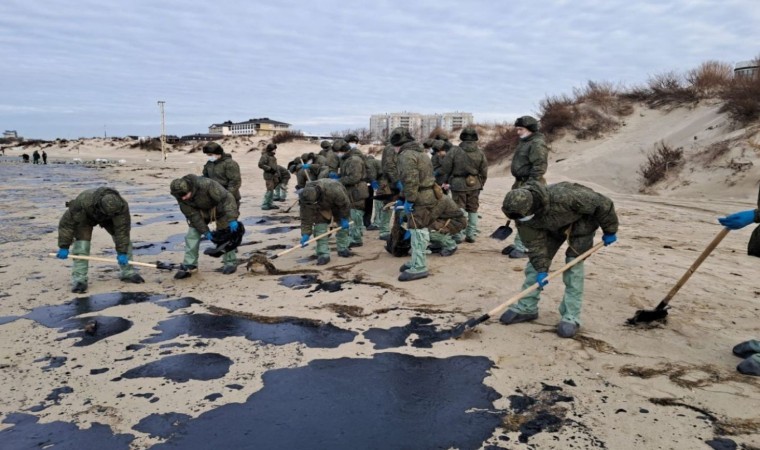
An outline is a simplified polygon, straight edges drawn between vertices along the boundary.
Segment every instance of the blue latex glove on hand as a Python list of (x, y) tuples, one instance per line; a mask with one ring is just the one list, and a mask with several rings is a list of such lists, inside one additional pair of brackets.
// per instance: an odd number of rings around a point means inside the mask
[(307, 242), (310, 238), (310, 235), (306, 234), (302, 234), (302, 236), (300, 240), (300, 243), (301, 247), (305, 247), (308, 245)]
[(340, 225), (343, 230), (348, 230), (350, 225), (348, 220), (347, 218), (344, 218), (340, 219)]
[(239, 223), (235, 220), (233, 220), (229, 222), (229, 228), (231, 232), (235, 232), (238, 230), (239, 226)]
[(406, 230), (403, 237), (404, 240), (411, 239), (411, 234), (410, 230)]
[(413, 212), (414, 204), (415, 203), (411, 202), (404, 201), (403, 206), (405, 213), (410, 214)]
[(212, 235), (210, 231), (207, 231), (203, 236), (205, 239), (211, 241), (212, 239)]
[(62, 259), (67, 259), (69, 254), (69, 250), (64, 248), (60, 248), (57, 253), (56, 256), (57, 258)]
[(755, 216), (755, 210), (747, 210), (732, 214), (728, 216), (720, 218), (718, 220), (720, 224), (732, 230), (737, 230), (742, 228), (753, 223)]
[(375, 190), (379, 189), (379, 184), (376, 180), (372, 180), (374, 181), (371, 181), (370, 186), (371, 186), (373, 190)]
[(397, 180), (396, 185), (397, 190), (402, 191), (404, 190), (404, 187), (402, 182)]
[(399, 211), (399, 210), (403, 210), (404, 206), (404, 201), (402, 200), (396, 200), (395, 204), (394, 205), (394, 210)]
[(302, 169), (309, 169), (311, 166), (311, 164), (307, 163), (306, 163), (302, 165)]
[(340, 177), (341, 176), (334, 172), (330, 172), (328, 175), (329, 178), (335, 180), (339, 179)]
[(547, 272), (538, 272), (537, 276), (536, 277), (536, 281), (539, 285), (539, 289), (541, 289), (547, 285), (548, 285), (548, 281), (545, 279), (549, 276)]
[(129, 259), (127, 254), (123, 253), (119, 253), (117, 256), (117, 261), (120, 266), (124, 266), (128, 264), (129, 263)]
[(617, 241), (617, 239), (616, 234), (603, 234), (602, 240), (603, 240), (605, 246), (608, 246)]

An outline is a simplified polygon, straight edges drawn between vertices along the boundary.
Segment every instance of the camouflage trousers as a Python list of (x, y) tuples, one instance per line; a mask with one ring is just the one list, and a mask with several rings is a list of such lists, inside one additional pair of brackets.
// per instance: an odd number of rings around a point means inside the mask
[[(201, 234), (194, 228), (190, 227), (187, 232), (185, 238), (185, 252), (183, 261), (183, 265), (188, 266), (198, 267), (199, 254), (199, 250), (201, 239)], [(223, 266), (237, 266), (237, 261), (236, 252), (235, 250), (227, 252), (222, 256)]]
[[(88, 284), (88, 274), (89, 260), (74, 259), (72, 263), (72, 284), (81, 283)], [(71, 254), (79, 256), (89, 256), (91, 249), (91, 241), (79, 240), (73, 242)], [(130, 277), (137, 272), (131, 264), (130, 265), (120, 266), (120, 279), (124, 279)], [(128, 256), (129, 260), (132, 260), (132, 245), (130, 242), (128, 249)]]
[[(341, 229), (335, 233), (337, 251), (348, 250), (350, 241), (349, 232)], [(317, 257), (326, 256), (330, 256), (329, 241), (330, 237), (329, 236), (321, 238), (316, 241), (316, 249), (315, 249)], [(318, 223), (313, 226), (313, 230), (314, 236), (318, 236), (329, 231), (329, 224), (325, 223)]]
[[(582, 261), (563, 273), (563, 281), (565, 285), (564, 295), (559, 307), (559, 312), (563, 321), (574, 323), (580, 325), (580, 318), (583, 299), (585, 271), (583, 262)], [(512, 310), (521, 314), (534, 314), (538, 313), (538, 302), (540, 301), (541, 291), (536, 290), (521, 299), (518, 303), (510, 308)], [(537, 273), (532, 264), (528, 263), (525, 269), (525, 278), (522, 289), (526, 289), (536, 283)], [(575, 259), (574, 257), (566, 257), (566, 262), (568, 263)]]

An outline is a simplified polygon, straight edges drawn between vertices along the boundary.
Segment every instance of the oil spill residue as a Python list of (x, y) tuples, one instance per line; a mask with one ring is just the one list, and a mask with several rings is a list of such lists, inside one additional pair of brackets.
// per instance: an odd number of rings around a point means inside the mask
[(339, 328), (331, 324), (290, 317), (285, 317), (270, 319), (266, 324), (262, 320), (258, 320), (230, 315), (201, 314), (197, 314), (176, 316), (161, 322), (154, 329), (161, 332), (141, 342), (146, 343), (154, 343), (167, 341), (183, 335), (211, 339), (221, 339), (229, 337), (240, 336), (252, 341), (260, 341), (268, 344), (283, 345), (299, 341), (308, 347), (329, 348), (334, 348), (344, 343), (351, 342), (357, 333)]
[(32, 415), (19, 413), (11, 413), (2, 422), (14, 425), (1, 431), (0, 438), (3, 448), (12, 449), (31, 449), (44, 448), (67, 449), (75, 448), (80, 449), (90, 449), (129, 450), (130, 444), (135, 437), (130, 434), (114, 434), (109, 426), (97, 423), (91, 423), (87, 429), (79, 429), (76, 424), (57, 421), (45, 423), (38, 423), (38, 418)]
[(132, 427), (133, 430), (145, 433), (152, 437), (156, 437), (166, 439), (172, 436), (176, 431), (179, 426), (182, 426), (191, 419), (190, 415), (178, 413), (166, 413), (164, 414), (152, 414), (140, 420), (139, 423)]
[(2, 316), (4, 317), (0, 317), (0, 325), (3, 325), (14, 321), (18, 319), (20, 317), (18, 316)]
[(303, 275), (299, 274), (297, 275), (292, 275), (284, 276), (278, 279), (278, 284), (294, 289), (305, 289), (319, 282), (317, 276), (313, 275)]
[(502, 422), (499, 412), (493, 411), (493, 403), (500, 395), (482, 383), (493, 363), (485, 357), (457, 356), (443, 359), (384, 353), (369, 359), (350, 359), (316, 360), (303, 367), (267, 371), (263, 376), (263, 388), (249, 397), (244, 404), (227, 404), (172, 427), (173, 436), (154, 449), (173, 448), (191, 449), (210, 448), (349, 448), (356, 449), (415, 448), (445, 448), (478, 449)]
[(263, 225), (268, 225), (274, 223), (289, 223), (293, 222), (293, 218), (289, 216), (251, 216), (241, 220), (246, 224)]
[(281, 226), (279, 227), (275, 227), (263, 229), (258, 231), (259, 233), (270, 234), (276, 234), (287, 233), (294, 230), (299, 229), (300, 229), (300, 226)]
[(735, 450), (739, 447), (736, 442), (730, 439), (724, 438), (715, 438), (704, 442), (708, 445), (708, 446), (714, 450)]
[(140, 378), (165, 378), (180, 383), (190, 380), (209, 380), (223, 377), (228, 371), (233, 362), (230, 358), (216, 353), (205, 353), (201, 354), (187, 354), (168, 356), (159, 360), (131, 369), (121, 376), (129, 379)]
[[(66, 386), (61, 387), (53, 389), (51, 393), (46, 396), (45, 400), (38, 405), (32, 407), (27, 410), (34, 412), (39, 412), (48, 408), (53, 405), (59, 405), (61, 400), (61, 396), (67, 394), (74, 392), (73, 388)], [(53, 403), (46, 403), (51, 402)]]
[(60, 367), (64, 365), (68, 358), (64, 356), (45, 356), (47, 357), (40, 358), (33, 361), (34, 362), (47, 362), (48, 364), (42, 367), (42, 371), (49, 371)]
[(400, 347), (406, 345), (407, 338), (413, 334), (419, 337), (412, 342), (412, 346), (420, 348), (431, 348), (433, 343), (450, 339), (453, 335), (451, 330), (439, 330), (432, 323), (432, 319), (419, 317), (413, 317), (407, 325), (400, 327), (392, 327), (388, 329), (372, 328), (365, 332), (363, 335), (373, 343), (375, 349), (383, 349)]
[[(69, 332), (58, 340), (74, 338), (80, 338), (73, 346), (79, 347), (91, 345), (106, 338), (123, 332), (131, 328), (133, 322), (119, 317), (98, 316), (94, 317), (76, 318), (69, 319), (59, 324), (59, 332)], [(86, 327), (94, 320), (98, 325), (91, 330)]]
[(134, 213), (132, 220), (132, 224), (136, 227), (149, 225), (157, 223), (171, 222), (184, 221), (184, 216), (182, 216), (180, 212), (175, 214), (165, 214), (157, 216), (146, 218), (140, 217), (142, 216)]

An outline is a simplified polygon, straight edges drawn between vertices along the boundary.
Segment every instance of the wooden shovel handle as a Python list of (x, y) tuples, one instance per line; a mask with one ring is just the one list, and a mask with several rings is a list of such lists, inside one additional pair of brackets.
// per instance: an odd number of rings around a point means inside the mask
[[(590, 249), (577, 257), (572, 261), (566, 264), (560, 269), (549, 274), (546, 280), (551, 280), (560, 275), (577, 264), (583, 261), (604, 246), (604, 242), (599, 242)], [(493, 317), (501, 313), (509, 306), (518, 301), (528, 294), (538, 289), (540, 284), (535, 283), (534, 284), (509, 299), (488, 312), (488, 316)]]
[[(305, 243), (308, 244), (312, 243), (322, 238), (330, 235), (336, 233), (343, 228), (339, 227), (312, 238)], [(278, 258), (284, 255), (303, 247), (300, 243), (297, 245), (285, 250), (275, 255), (274, 258)], [(353, 221), (349, 221), (349, 225), (354, 223)]]
[(663, 309), (684, 285), (702, 263), (720, 243), (730, 231), (730, 229), (724, 227), (713, 239), (703, 251), (697, 259), (689, 268), (663, 299), (657, 307), (657, 309)]
[[(68, 258), (84, 260), (102, 262), (118, 264), (117, 260), (95, 257), (80, 255), (73, 255), (69, 254)], [(146, 267), (157, 268), (157, 264), (152, 264), (144, 263), (133, 261), (129, 261), (129, 265), (133, 265)], [(57, 256), (57, 253), (49, 253), (49, 256)]]

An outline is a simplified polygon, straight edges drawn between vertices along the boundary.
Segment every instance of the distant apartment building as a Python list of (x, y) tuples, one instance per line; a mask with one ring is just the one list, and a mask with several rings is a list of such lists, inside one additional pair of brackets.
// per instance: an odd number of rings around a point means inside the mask
[(215, 135), (231, 136), (242, 135), (252, 135), (264, 137), (271, 137), (278, 133), (289, 130), (290, 124), (269, 119), (265, 118), (251, 119), (247, 121), (236, 123), (228, 121), (218, 124), (212, 124), (209, 128), (209, 135)]
[(736, 63), (734, 71), (735, 76), (746, 76), (750, 77), (760, 72), (760, 61), (756, 60), (752, 60), (748, 61), (743, 61)]
[(18, 134), (16, 130), (5, 130), (3, 134), (3, 138), (8, 139), (18, 139)]
[(416, 113), (403, 112), (399, 113), (376, 114), (370, 117), (370, 130), (374, 139), (385, 140), (393, 129), (397, 127), (405, 127), (409, 129), (416, 138), (426, 138), (434, 130), (439, 127), (448, 132), (463, 128), (473, 123), (473, 115), (470, 113), (456, 112), (437, 114), (422, 114)]

